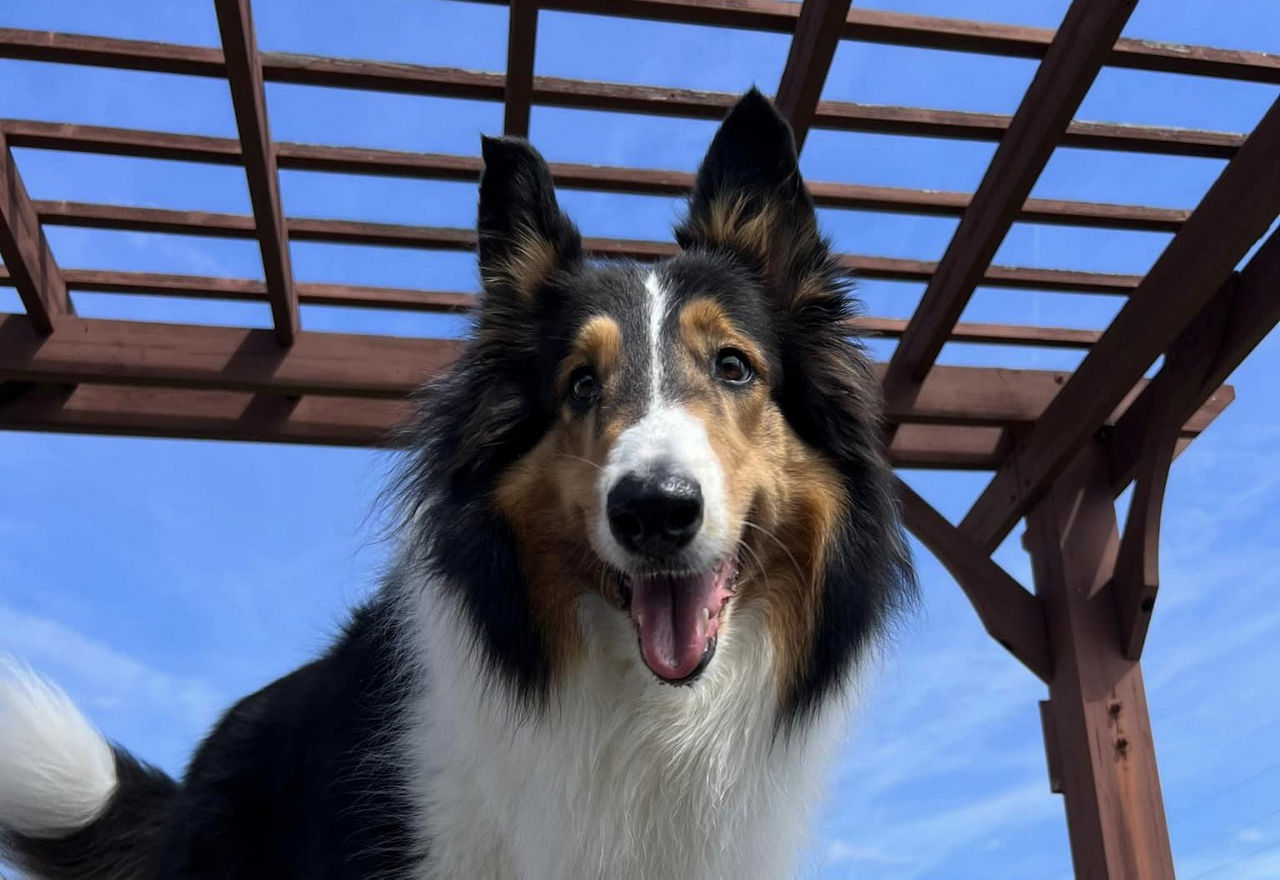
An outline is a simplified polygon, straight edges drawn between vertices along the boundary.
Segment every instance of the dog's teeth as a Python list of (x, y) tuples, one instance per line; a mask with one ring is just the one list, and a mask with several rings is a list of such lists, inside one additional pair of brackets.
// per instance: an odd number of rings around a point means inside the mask
[(705, 624), (709, 622), (710, 616), (710, 610), (705, 607), (702, 610), (702, 622)]

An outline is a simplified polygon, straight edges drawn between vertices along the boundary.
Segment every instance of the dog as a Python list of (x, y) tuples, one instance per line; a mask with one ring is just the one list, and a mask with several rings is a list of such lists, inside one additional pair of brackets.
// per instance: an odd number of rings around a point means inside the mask
[(796, 872), (809, 815), (820, 799), (824, 763), (844, 724), (859, 676), (916, 589), (883, 442), (878, 383), (850, 324), (856, 302), (823, 236), (800, 174), (792, 131), (766, 97), (752, 89), (732, 107), (709, 147), (676, 235), (682, 253), (656, 265), (589, 262), (578, 230), (558, 207), (549, 167), (523, 139), (484, 138), (478, 214), (478, 258), (484, 293), (470, 337), (452, 370), (417, 394), (395, 483), (397, 560), (376, 598), (359, 608), (327, 654), (233, 706), (199, 748), (180, 784), (104, 740), (57, 689), (15, 665), (0, 686), (0, 837), (6, 857), (35, 877), (67, 880), (160, 880), (164, 878), (487, 878), (531, 880), (574, 878), (784, 878)]

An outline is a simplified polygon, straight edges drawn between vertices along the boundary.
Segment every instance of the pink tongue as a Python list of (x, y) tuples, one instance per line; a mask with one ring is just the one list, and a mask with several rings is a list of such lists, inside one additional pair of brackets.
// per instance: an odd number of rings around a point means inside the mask
[[(638, 628), (643, 659), (648, 667), (661, 678), (671, 681), (683, 680), (696, 670), (718, 625), (717, 615), (724, 601), (725, 581), (722, 571), (718, 570), (690, 575), (655, 575), (628, 579), (632, 590), (631, 615)], [(704, 617), (704, 608), (710, 613)]]

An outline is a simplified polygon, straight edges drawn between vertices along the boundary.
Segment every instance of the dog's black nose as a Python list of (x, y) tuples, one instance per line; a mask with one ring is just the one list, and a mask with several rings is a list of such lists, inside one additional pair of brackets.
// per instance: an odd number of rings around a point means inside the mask
[(699, 484), (687, 475), (669, 469), (644, 476), (629, 474), (622, 477), (609, 492), (607, 499), (607, 514), (612, 533), (620, 544), (629, 551), (651, 557), (667, 556), (679, 550), (689, 543), (697, 533), (702, 521), (703, 501)]

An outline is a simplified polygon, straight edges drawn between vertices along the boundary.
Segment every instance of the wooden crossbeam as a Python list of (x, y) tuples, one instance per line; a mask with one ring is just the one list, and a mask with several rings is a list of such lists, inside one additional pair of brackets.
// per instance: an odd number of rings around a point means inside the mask
[(66, 287), (40, 224), (37, 212), (27, 193), (4, 131), (0, 129), (0, 255), (33, 326), (42, 334), (52, 333), (57, 317), (72, 311)]
[(1169, 347), (1220, 289), (1223, 281), (1280, 212), (1280, 99), (1268, 111), (1238, 155), (1220, 174), (1180, 233), (1176, 235), (1022, 444), (1017, 445), (965, 518), (961, 527), (984, 547), (993, 550), (1075, 452), (1082, 447), (1131, 389), (1150, 364)]
[[(401, 399), (308, 394), (302, 396), (236, 391), (90, 383), (74, 385), (0, 381), (0, 428), (20, 430), (359, 446), (381, 446), (405, 413)], [(910, 424), (902, 425), (888, 453), (894, 466), (918, 469), (945, 469), (990, 470), (999, 463), (1006, 445), (1000, 427)], [(1188, 428), (1181, 443), (1190, 443), (1196, 432)], [(293, 406), (282, 406), (284, 400), (293, 400)], [(1213, 417), (1207, 412), (1200, 421)]]
[[(305, 332), (290, 350), (273, 346), (269, 331), (231, 328), (64, 317), (68, 332), (42, 337), (24, 315), (0, 315), (0, 381), (76, 384), (84, 382), (265, 392), (391, 398), (407, 395), (421, 382), (451, 363), (462, 343), (458, 340)], [(1050, 371), (940, 366), (934, 371), (911, 409), (894, 413), (898, 422), (1000, 428), (1034, 422), (1047, 409), (1067, 375)], [(1188, 437), (1201, 431), (1230, 399), (1229, 394), (1195, 413), (1183, 429)], [(1001, 451), (998, 440), (980, 432), (965, 445), (969, 455), (984, 454), (989, 467)], [(876, 377), (883, 375), (884, 364), (874, 364)]]
[[(854, 7), (848, 14), (841, 33), (843, 39), (909, 47), (1037, 59), (1044, 56), (1055, 34), (1052, 29), (945, 18)], [(797, 14), (795, 4), (773, 0), (543, 0), (546, 9), (681, 23), (786, 33), (795, 29)], [(1280, 55), (1126, 38), (1117, 40), (1106, 62), (1107, 66), (1274, 84), (1280, 84)], [(502, 4), (507, 0), (480, 0)]]
[(1049, 682), (1053, 677), (1044, 611), (1039, 600), (1028, 591), (902, 480), (896, 482), (905, 525), (938, 559), (953, 576), (973, 606), (988, 633), (1043, 681)]
[(971, 202), (959, 224), (891, 360), (884, 389), (889, 400), (900, 400), (913, 394), (933, 364), (978, 285), (1066, 129), (1101, 68), (1102, 63), (1136, 5), (1136, 0), (1074, 0), (1024, 97)]
[[(234, 238), (253, 238), (255, 225), (253, 219), (242, 215), (64, 202), (40, 202), (40, 218), (47, 224)], [(470, 228), (418, 226), (313, 218), (286, 218), (285, 225), (291, 239), (336, 243), (467, 251), (474, 249), (477, 234)], [(1139, 284), (1141, 276), (1002, 266), (990, 266), (982, 283), (991, 287), (1116, 295), (1127, 295)], [(847, 272), (864, 279), (916, 282), (928, 282), (938, 264), (928, 261), (839, 253), (836, 260)], [(679, 252), (674, 242), (588, 237), (583, 240), (585, 250), (594, 256), (649, 261), (672, 257)]]
[[(239, 143), (233, 139), (20, 120), (4, 120), (0, 125), (15, 146), (229, 165), (240, 164)], [(482, 165), (480, 157), (274, 142), (279, 169), (470, 182), (478, 180)], [(1029, 198), (1017, 216), (1021, 222), (1176, 233), (1190, 212), (1186, 210), (1065, 200)], [(817, 206), (929, 216), (960, 217), (972, 200), (968, 193), (813, 181), (807, 185)], [(694, 175), (687, 172), (550, 162), (550, 167), (558, 188), (649, 195), (683, 196), (692, 188)]]
[(270, 138), (263, 78), (252, 20), (250, 0), (214, 0), (225, 59), (225, 68), (240, 137), (241, 149), (277, 339), (283, 345), (292, 345), (300, 330), (297, 296), (294, 286), (288, 240), (281, 203), (276, 163)]
[[(267, 53), (261, 55), (262, 76), (268, 81), (349, 89), (501, 102), (506, 92), (505, 75), (391, 62)], [(720, 119), (739, 96), (733, 93), (585, 81), (553, 77), (534, 77), (532, 103), (557, 107), (700, 119)], [(995, 142), (1001, 141), (1012, 120), (1008, 115), (820, 101), (811, 124), (818, 129)], [(164, 59), (171, 56), (175, 73), (208, 69), (202, 64), (193, 66), (193, 59), (216, 60), (199, 47), (117, 41), (123, 45), (110, 46), (110, 38), (82, 38), (72, 35), (0, 30), (0, 57), (31, 57), (71, 63), (111, 62), (105, 66), (166, 71)], [(1245, 137), (1234, 133), (1106, 123), (1072, 122), (1060, 141), (1067, 147), (1230, 159)], [(76, 49), (83, 39), (93, 40), (93, 52)]]
[(841, 27), (851, 5), (850, 0), (803, 0), (775, 99), (778, 109), (791, 123), (798, 152), (802, 150), (839, 42)]
[(504, 107), (504, 134), (528, 138), (531, 113), (538, 14), (538, 0), (511, 0), (509, 16), (507, 63), (505, 76)]

